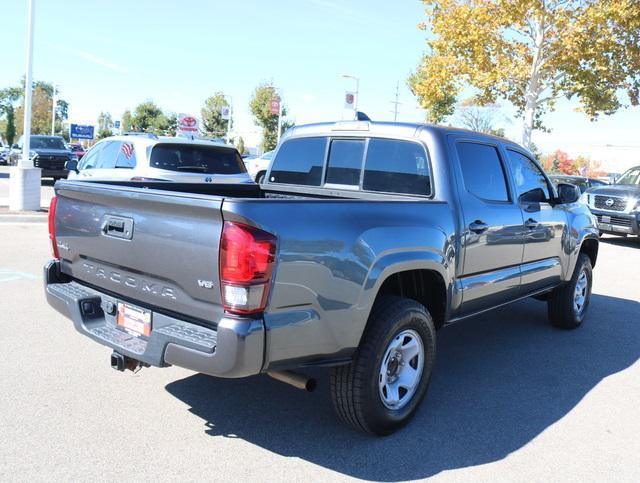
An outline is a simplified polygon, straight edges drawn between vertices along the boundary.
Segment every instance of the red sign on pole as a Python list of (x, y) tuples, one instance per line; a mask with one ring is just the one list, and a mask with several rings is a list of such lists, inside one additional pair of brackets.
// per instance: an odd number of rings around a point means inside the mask
[(280, 111), (280, 100), (279, 98), (275, 98), (270, 101), (270, 113), (273, 115), (279, 115)]

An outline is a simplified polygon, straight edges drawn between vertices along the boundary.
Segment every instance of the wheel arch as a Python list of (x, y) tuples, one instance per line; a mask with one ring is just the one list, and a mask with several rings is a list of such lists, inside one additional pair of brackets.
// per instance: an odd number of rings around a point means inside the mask
[(595, 238), (589, 237), (584, 239), (580, 247), (580, 253), (585, 253), (590, 259), (592, 267), (595, 267), (598, 255), (599, 247), (599, 241)]

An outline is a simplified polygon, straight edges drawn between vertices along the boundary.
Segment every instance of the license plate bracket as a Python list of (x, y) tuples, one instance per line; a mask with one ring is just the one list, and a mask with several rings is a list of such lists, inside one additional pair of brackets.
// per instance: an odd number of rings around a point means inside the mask
[(142, 336), (146, 337), (150, 336), (152, 328), (152, 312), (149, 310), (123, 302), (118, 302), (117, 307), (116, 323), (119, 328), (136, 337)]

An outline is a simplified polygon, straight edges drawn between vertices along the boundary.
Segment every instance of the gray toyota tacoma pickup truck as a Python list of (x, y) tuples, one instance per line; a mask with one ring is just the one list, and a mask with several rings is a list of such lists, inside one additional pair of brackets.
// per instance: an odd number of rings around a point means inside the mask
[(553, 186), (529, 152), (507, 140), (467, 131), (428, 125), (351, 121), (294, 127), (282, 141), (262, 185), (190, 185), (175, 183), (97, 183), (74, 181), (57, 182), (50, 212), (50, 235), (54, 257), (45, 267), (46, 297), (54, 308), (72, 320), (78, 332), (112, 349), (111, 363), (116, 369), (176, 365), (213, 376), (238, 378), (264, 373), (299, 387), (311, 388), (313, 381), (299, 372), (314, 365), (331, 367), (330, 388), (334, 407), (341, 419), (358, 430), (380, 435), (390, 434), (410, 420), (425, 395), (436, 357), (436, 329), (531, 295), (547, 301), (551, 324), (569, 330), (583, 323), (591, 296), (592, 272), (598, 253), (598, 230), (592, 213), (578, 201), (579, 191), (572, 185)]

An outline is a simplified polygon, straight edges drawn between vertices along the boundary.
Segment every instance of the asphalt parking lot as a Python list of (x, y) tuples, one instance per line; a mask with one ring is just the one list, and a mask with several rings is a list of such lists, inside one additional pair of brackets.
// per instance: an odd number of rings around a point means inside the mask
[(174, 367), (122, 374), (109, 368), (109, 350), (74, 332), (72, 324), (45, 304), (40, 272), (49, 255), (46, 223), (0, 223), (0, 320), (2, 324), (0, 358), (0, 480), (221, 480), (302, 481), (350, 479), (403, 481), (431, 477), (448, 481), (640, 481), (640, 245), (631, 240), (604, 238), (597, 267), (590, 316), (581, 329), (571, 332), (554, 329), (546, 321), (546, 304), (530, 299), (439, 331), (439, 355), (429, 394), (412, 424), (389, 438), (372, 438), (352, 432), (337, 421), (329, 404), (327, 374), (318, 370), (319, 386), (315, 393), (304, 393), (264, 376), (241, 380), (214, 379)]

